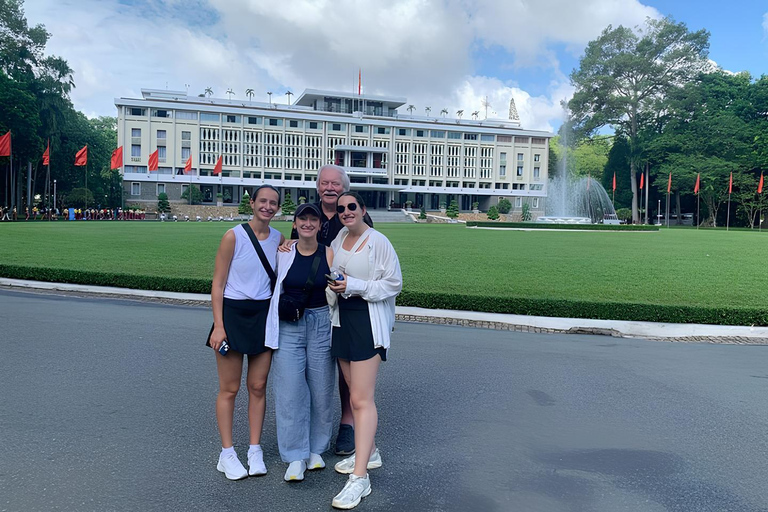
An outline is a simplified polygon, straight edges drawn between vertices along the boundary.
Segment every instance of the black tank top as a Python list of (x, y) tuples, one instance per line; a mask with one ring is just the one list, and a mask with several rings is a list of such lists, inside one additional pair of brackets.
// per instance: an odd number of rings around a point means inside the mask
[(309, 256), (303, 256), (296, 249), (296, 254), (293, 262), (283, 282), (283, 293), (288, 295), (298, 300), (303, 298), (304, 290), (314, 258), (316, 254), (320, 254), (320, 260), (311, 295), (306, 306), (308, 308), (314, 308), (327, 305), (327, 301), (325, 293), (325, 289), (327, 285), (325, 275), (330, 273), (326, 255), (326, 246), (319, 244), (315, 253)]

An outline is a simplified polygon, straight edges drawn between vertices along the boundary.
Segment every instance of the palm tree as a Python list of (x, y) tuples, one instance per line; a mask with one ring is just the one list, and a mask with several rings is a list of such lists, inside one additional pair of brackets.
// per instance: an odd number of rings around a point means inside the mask
[(465, 110), (458, 110), (456, 113), (457, 117), (460, 119), (462, 118), (464, 111)]
[(290, 98), (293, 94), (290, 90), (285, 93), (285, 94), (288, 98), (288, 105), (290, 105)]
[(269, 97), (269, 102), (271, 105), (271, 100), (273, 92), (269, 91), (267, 93)]
[(205, 87), (204, 94), (205, 96), (209, 97), (213, 95), (213, 91), (211, 87), (207, 87), (206, 89)]
[(246, 88), (245, 95), (249, 98), (249, 102), (252, 101), (252, 97), (254, 96), (254, 91), (252, 88), (248, 88), (247, 90)]
[(475, 111), (471, 114), (474, 120), (477, 120), (479, 113), (479, 111)]
[(449, 112), (447, 108), (443, 108), (441, 111), (441, 114), (444, 118), (448, 113)]
[(425, 112), (428, 117), (431, 111), (431, 107), (427, 106), (426, 108), (425, 106)]
[(411, 114), (411, 116), (414, 109), (415, 111), (415, 106), (412, 104), (410, 104), (407, 109)]
[(227, 93), (224, 93), (228, 95), (230, 100), (231, 100), (232, 95), (236, 94), (234, 92), (230, 87), (226, 92)]

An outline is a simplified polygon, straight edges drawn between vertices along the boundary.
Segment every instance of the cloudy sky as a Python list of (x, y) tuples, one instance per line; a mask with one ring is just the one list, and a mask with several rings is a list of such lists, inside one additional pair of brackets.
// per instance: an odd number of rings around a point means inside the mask
[(89, 115), (115, 115), (114, 97), (139, 97), (141, 88), (187, 89), (192, 96), (211, 86), (216, 97), (224, 97), (229, 87), (242, 99), (247, 88), (255, 89), (254, 100), (266, 101), (269, 90), (276, 101), (286, 101), (286, 90), (298, 94), (306, 88), (356, 91), (358, 70), (362, 69), (364, 92), (405, 97), (422, 113), (428, 105), (436, 116), (442, 109), (484, 112), (483, 98), (490, 100), (489, 117), (506, 117), (510, 98), (514, 97), (524, 128), (554, 130), (561, 124), (560, 101), (573, 94), (568, 78), (587, 42), (597, 37), (607, 25), (636, 26), (647, 17), (672, 16), (694, 30), (705, 28), (711, 32), (710, 58), (725, 69), (761, 75), (768, 60), (768, 4), (759, 0), (737, 0), (726, 4), (707, 0), (316, 0), (27, 0), (24, 7), (30, 24), (43, 23), (53, 36), (48, 45), (49, 52), (66, 58), (75, 72), (76, 87), (71, 96), (76, 107)]

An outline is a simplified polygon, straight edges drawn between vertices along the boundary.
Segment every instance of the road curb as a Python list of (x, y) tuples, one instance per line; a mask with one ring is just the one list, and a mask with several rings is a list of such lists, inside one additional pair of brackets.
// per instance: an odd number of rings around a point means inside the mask
[[(397, 321), (439, 324), (510, 331), (514, 332), (603, 335), (621, 338), (641, 338), (660, 341), (754, 345), (768, 345), (768, 327), (707, 325), (703, 324), (678, 324), (550, 317), (499, 314), (469, 311), (431, 309), (397, 306), (396, 311)], [(23, 290), (35, 292), (51, 292), (69, 295), (125, 299), (173, 305), (210, 307), (210, 296), (206, 294), (194, 294), (58, 283), (0, 278), (0, 288), (10, 290)]]

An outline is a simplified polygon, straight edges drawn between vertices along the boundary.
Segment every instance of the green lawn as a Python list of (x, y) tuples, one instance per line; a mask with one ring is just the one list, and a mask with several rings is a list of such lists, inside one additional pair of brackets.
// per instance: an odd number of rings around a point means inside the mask
[[(552, 299), (630, 304), (768, 309), (768, 233), (683, 229), (664, 229), (658, 232), (536, 232), (471, 229), (458, 225), (383, 224), (378, 228), (390, 238), (400, 257), (404, 276), (404, 290), (505, 298)], [(223, 223), (91, 222), (60, 222), (0, 223), (0, 264), (56, 268), (154, 276), (211, 279), (215, 251), (222, 235), (232, 224)], [(285, 234), (290, 229), (287, 223), (272, 223)]]

